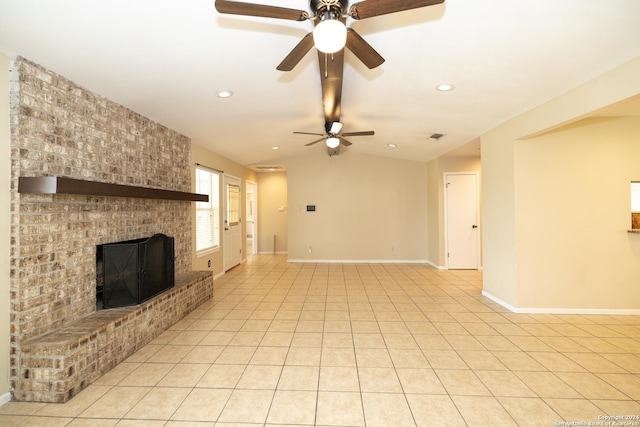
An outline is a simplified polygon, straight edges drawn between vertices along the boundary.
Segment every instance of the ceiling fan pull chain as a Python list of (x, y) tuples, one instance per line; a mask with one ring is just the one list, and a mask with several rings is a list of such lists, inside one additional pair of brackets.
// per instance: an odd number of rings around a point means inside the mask
[(325, 53), (324, 75), (324, 78), (327, 79), (328, 77), (328, 54)]

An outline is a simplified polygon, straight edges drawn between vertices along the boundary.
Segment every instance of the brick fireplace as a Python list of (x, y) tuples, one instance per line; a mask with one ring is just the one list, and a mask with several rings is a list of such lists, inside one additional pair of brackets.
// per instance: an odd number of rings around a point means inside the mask
[[(14, 58), (11, 64), (11, 284), (11, 383), (14, 400), (64, 402), (213, 295), (211, 273), (191, 272), (191, 202), (182, 200), (58, 194), (18, 194), (18, 177), (55, 176), (184, 192), (191, 192), (191, 156), (189, 139), (107, 99), (82, 88), (65, 78), (23, 58)], [(138, 239), (157, 233), (174, 237), (176, 287), (138, 306), (96, 312), (96, 246), (111, 242)]]

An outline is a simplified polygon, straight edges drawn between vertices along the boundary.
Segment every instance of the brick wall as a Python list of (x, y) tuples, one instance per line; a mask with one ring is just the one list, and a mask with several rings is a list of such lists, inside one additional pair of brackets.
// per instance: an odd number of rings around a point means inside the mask
[(21, 344), (95, 312), (95, 248), (97, 244), (147, 237), (159, 232), (175, 237), (176, 275), (191, 271), (191, 202), (80, 196), (17, 194), (18, 176), (59, 176), (190, 192), (190, 143), (189, 139), (103, 97), (80, 87), (69, 80), (23, 58), (15, 58), (11, 65), (11, 285), (11, 381), (14, 389), (20, 386), (21, 364)]

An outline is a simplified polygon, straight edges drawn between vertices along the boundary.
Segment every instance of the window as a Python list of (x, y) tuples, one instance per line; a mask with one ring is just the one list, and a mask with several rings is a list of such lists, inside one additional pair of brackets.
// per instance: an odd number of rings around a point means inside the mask
[(196, 193), (201, 194), (205, 194), (209, 196), (209, 202), (196, 202), (196, 252), (200, 252), (213, 249), (219, 247), (220, 243), (220, 226), (219, 228), (220, 217), (219, 204), (220, 206), (219, 187), (219, 174), (210, 170), (196, 167)]
[(640, 182), (631, 182), (631, 209), (632, 213), (640, 213)]
[(232, 184), (228, 184), (227, 188), (228, 190), (227, 217), (229, 226), (234, 226), (239, 224), (240, 212), (240, 186)]

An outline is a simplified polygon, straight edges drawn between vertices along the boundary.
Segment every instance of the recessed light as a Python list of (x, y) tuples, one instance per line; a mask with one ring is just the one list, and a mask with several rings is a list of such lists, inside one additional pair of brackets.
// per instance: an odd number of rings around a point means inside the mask
[(444, 92), (453, 90), (455, 86), (451, 84), (446, 84), (440, 84), (435, 88), (439, 91), (443, 91)]
[(232, 96), (233, 94), (233, 92), (229, 90), (222, 90), (224, 91), (220, 91), (217, 93), (217, 97), (222, 98), (228, 98)]
[(387, 145), (392, 148), (398, 147), (397, 146), (397, 144), (396, 144), (391, 143)]
[(273, 145), (272, 150), (277, 150), (281, 147), (277, 146), (274, 146)]
[(282, 167), (280, 166), (265, 166), (261, 165), (254, 167), (260, 172), (271, 171), (282, 170)]

